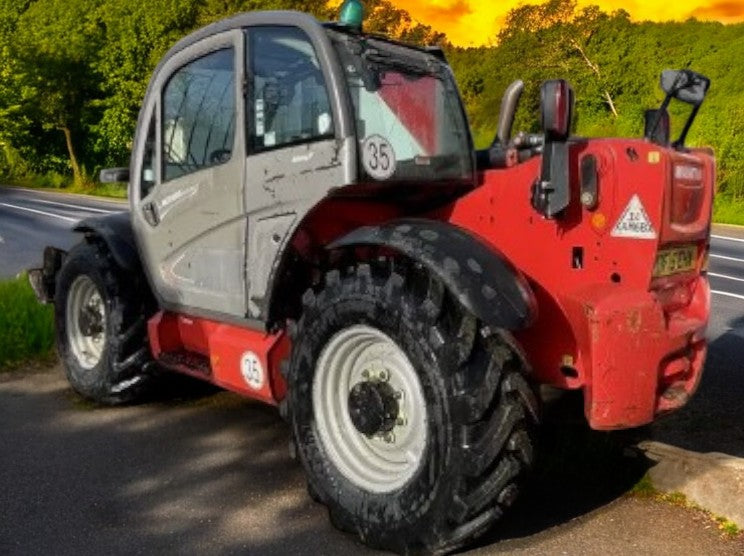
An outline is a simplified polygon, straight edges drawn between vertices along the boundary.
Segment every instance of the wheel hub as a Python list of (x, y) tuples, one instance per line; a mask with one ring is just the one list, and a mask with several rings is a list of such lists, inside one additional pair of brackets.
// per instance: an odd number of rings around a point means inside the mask
[(351, 421), (359, 432), (369, 437), (392, 431), (396, 424), (399, 414), (399, 407), (395, 390), (388, 383), (376, 381), (364, 381), (356, 384), (349, 393), (348, 408)]
[(353, 325), (338, 331), (328, 340), (317, 360), (313, 381), (312, 400), (317, 433), (329, 460), (345, 477), (358, 487), (368, 492), (379, 493), (392, 492), (406, 484), (422, 464), (427, 444), (427, 405), (419, 375), (406, 354), (393, 339), (378, 329), (367, 325)]
[(82, 274), (77, 276), (70, 286), (67, 296), (66, 319), (67, 341), (73, 356), (75, 357), (82, 368), (87, 370), (92, 369), (98, 364), (103, 355), (106, 343), (106, 307), (102, 296), (93, 280), (88, 275)]
[(80, 331), (86, 336), (97, 336), (103, 332), (103, 316), (99, 308), (89, 305), (81, 309), (79, 316), (79, 323)]

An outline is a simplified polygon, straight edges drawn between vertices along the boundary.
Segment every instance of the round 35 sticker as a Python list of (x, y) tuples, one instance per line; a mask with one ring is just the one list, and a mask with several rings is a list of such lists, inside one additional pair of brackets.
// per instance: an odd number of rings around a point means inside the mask
[(258, 357), (254, 352), (248, 351), (243, 354), (241, 358), (240, 368), (242, 376), (248, 386), (255, 390), (262, 390), (264, 383), (264, 372), (260, 361)]
[(396, 157), (392, 145), (383, 137), (379, 135), (372, 135), (365, 139), (362, 148), (362, 160), (364, 168), (369, 176), (377, 180), (386, 180), (394, 175), (396, 168)]

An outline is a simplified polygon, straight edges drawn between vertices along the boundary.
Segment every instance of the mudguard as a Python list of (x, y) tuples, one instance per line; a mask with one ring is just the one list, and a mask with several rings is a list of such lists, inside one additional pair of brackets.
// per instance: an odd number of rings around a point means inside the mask
[(97, 236), (103, 239), (118, 266), (129, 272), (135, 272), (140, 270), (141, 266), (129, 212), (121, 212), (99, 217), (93, 217), (82, 220), (73, 228), (74, 231)]
[(530, 325), (535, 319), (537, 306), (533, 292), (524, 277), (501, 253), (478, 238), (462, 229), (445, 222), (422, 219), (400, 219), (378, 226), (361, 227), (330, 244), (327, 249), (336, 249), (355, 246), (376, 246), (390, 248), (421, 264), (439, 278), (442, 282), (471, 313), (487, 324), (513, 330), (520, 330)]

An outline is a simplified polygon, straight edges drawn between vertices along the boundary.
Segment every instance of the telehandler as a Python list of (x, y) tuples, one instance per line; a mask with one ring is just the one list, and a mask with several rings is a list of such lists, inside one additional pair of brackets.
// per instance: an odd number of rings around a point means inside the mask
[[(539, 385), (582, 391), (587, 422), (598, 431), (638, 427), (684, 405), (700, 382), (711, 298), (706, 277), (715, 165), (711, 150), (685, 147), (687, 133), (710, 85), (708, 79), (690, 70), (663, 71), (664, 104), (647, 112), (646, 135), (638, 140), (572, 137), (574, 93), (566, 80), (550, 80), (541, 85), (541, 134), (511, 133), (523, 83), (513, 82), (503, 98), (495, 141), (489, 149), (476, 151), (453, 75), (440, 48), (418, 48), (363, 32), (359, 1), (347, 0), (339, 22), (324, 23), (299, 12), (247, 12), (210, 25), (177, 42), (155, 69), (141, 109), (129, 167), (102, 171), (102, 181), (128, 181), (130, 212), (83, 220), (75, 228), (83, 238), (69, 253), (50, 247), (30, 278), (41, 301), (54, 302), (57, 345), (68, 379), (78, 394), (104, 404), (130, 403), (143, 396), (159, 369), (174, 370), (278, 407), (287, 420), (314, 499), (327, 506), (333, 523), (370, 545), (400, 551), (451, 552), (488, 529), (513, 503), (533, 462), (540, 411)], [(671, 142), (667, 105), (675, 99), (693, 106), (679, 138)]]

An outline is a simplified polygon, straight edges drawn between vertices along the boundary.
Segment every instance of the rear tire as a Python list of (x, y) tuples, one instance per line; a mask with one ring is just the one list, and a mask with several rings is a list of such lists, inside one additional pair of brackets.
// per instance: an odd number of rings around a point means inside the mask
[(147, 297), (143, 294), (139, 276), (125, 275), (119, 270), (105, 246), (94, 243), (83, 242), (77, 245), (69, 252), (57, 277), (55, 301), (56, 344), (67, 378), (74, 390), (84, 397), (101, 404), (114, 405), (138, 401), (147, 390), (151, 379), (143, 370), (143, 366), (152, 360), (146, 336)]
[[(310, 491), (328, 507), (333, 525), (354, 534), (371, 546), (402, 552), (421, 550), (444, 552), (456, 549), (487, 530), (516, 498), (526, 473), (533, 463), (538, 402), (527, 376), (527, 366), (509, 333), (482, 326), (434, 279), (414, 267), (395, 271), (386, 265), (373, 272), (369, 265), (359, 264), (343, 278), (338, 271), (329, 272), (322, 289), (305, 293), (303, 315), (297, 324), (289, 372), (289, 417), (299, 454), (307, 473)], [(400, 438), (403, 450), (395, 450)]]

